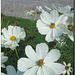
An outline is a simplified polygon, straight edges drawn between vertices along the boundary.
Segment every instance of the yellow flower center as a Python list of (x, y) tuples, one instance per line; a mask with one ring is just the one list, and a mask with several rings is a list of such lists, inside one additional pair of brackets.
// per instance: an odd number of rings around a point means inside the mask
[(69, 70), (70, 66), (66, 66), (65, 69), (68, 70)]
[(31, 12), (31, 10), (28, 11)]
[(61, 43), (61, 40), (58, 41)]
[(41, 59), (38, 61), (38, 64), (41, 68), (44, 64), (43, 59)]
[(34, 14), (30, 15), (33, 16), (34, 16)]
[(16, 39), (15, 35), (14, 37), (13, 35), (10, 39), (11, 41), (15, 41)]
[(53, 23), (52, 22), (50, 26), (52, 29), (55, 28), (55, 24)]
[(70, 9), (71, 11), (75, 9), (73, 8)]

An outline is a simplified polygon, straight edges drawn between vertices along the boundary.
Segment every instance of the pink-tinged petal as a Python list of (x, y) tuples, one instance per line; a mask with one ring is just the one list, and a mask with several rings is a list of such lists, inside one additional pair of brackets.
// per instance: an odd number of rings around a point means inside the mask
[(64, 24), (68, 19), (68, 16), (62, 15), (58, 18), (58, 19), (55, 24), (56, 25)]

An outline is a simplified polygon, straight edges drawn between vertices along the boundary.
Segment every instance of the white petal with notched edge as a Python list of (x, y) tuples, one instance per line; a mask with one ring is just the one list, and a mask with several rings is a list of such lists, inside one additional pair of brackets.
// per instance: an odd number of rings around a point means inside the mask
[(40, 16), (42, 21), (47, 24), (50, 25), (51, 21), (52, 21), (51, 18), (50, 14), (46, 12), (43, 12)]
[(27, 47), (26, 45), (25, 52), (28, 58), (34, 61), (38, 61), (38, 56), (37, 55), (33, 49), (29, 44)]
[(44, 59), (48, 52), (48, 48), (49, 49), (47, 45), (48, 44), (42, 43), (41, 44), (37, 44), (36, 47), (36, 54), (38, 55), (39, 59)]
[(43, 35), (45, 35), (50, 31), (50, 27), (42, 22), (41, 20), (38, 20), (36, 25), (37, 25), (38, 30), (39, 28), (39, 32)]

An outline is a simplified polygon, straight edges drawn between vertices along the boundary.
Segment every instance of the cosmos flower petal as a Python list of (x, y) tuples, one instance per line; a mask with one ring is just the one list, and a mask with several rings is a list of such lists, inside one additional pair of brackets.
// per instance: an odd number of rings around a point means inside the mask
[(1, 73), (1, 75), (7, 75), (5, 73)]
[(74, 40), (74, 35), (72, 31), (69, 31), (68, 36), (73, 42)]
[(23, 72), (22, 72), (18, 70), (17, 73), (17, 75), (23, 75)]
[(49, 26), (45, 24), (40, 20), (38, 20), (36, 26), (37, 24), (37, 27), (40, 33), (43, 35), (47, 34), (49, 32), (50, 28)]
[(47, 62), (49, 63), (44, 64), (53, 70), (56, 74), (62, 74), (65, 68), (65, 66), (59, 63), (53, 63)]
[(14, 27), (10, 25), (9, 27), (8, 25), (8, 34), (11, 36), (13, 36), (13, 29)]
[(37, 72), (37, 75), (44, 75), (44, 74), (43, 70), (40, 66)]
[(8, 33), (6, 28), (4, 28), (3, 30), (2, 28), (2, 32), (5, 37), (5, 38), (9, 39), (10, 37)]
[(57, 28), (53, 29), (53, 37), (54, 39), (60, 37), (58, 36), (62, 35), (63, 31), (59, 28), (61, 27), (55, 27)]
[(36, 75), (36, 74), (38, 70), (38, 66), (35, 66), (26, 71), (23, 75)]
[(57, 10), (54, 10), (50, 12), (50, 15), (53, 22), (54, 24), (56, 22), (59, 16), (59, 14)]
[(47, 12), (43, 12), (40, 16), (42, 21), (47, 24), (50, 25), (51, 21), (51, 17), (49, 13)]
[(46, 66), (43, 66), (43, 69), (44, 75), (56, 75), (56, 73), (50, 68)]
[(11, 75), (9, 74), (13, 75), (16, 75), (16, 71), (14, 67), (9, 65), (9, 67), (8, 65), (6, 69), (7, 71), (7, 75)]
[(68, 20), (68, 16), (62, 15), (61, 15), (57, 20), (55, 24), (57, 25), (62, 24), (66, 24), (64, 23)]
[(2, 66), (0, 67), (5, 68), (5, 65), (3, 64), (0, 65)]
[(52, 49), (47, 55), (44, 60), (45, 64), (47, 62), (53, 62), (57, 61), (60, 57), (60, 53), (59, 50), (55, 49)]
[(16, 37), (22, 39), (26, 36), (25, 32), (22, 32)]
[(18, 64), (17, 67), (18, 65), (18, 70), (24, 72), (31, 67), (33, 67), (35, 64), (36, 63), (31, 60), (27, 58), (21, 58), (18, 60)]
[(1, 63), (3, 63), (7, 61), (8, 59), (8, 57), (6, 56), (2, 57), (1, 58)]
[(41, 44), (37, 44), (36, 48), (36, 52), (39, 58), (40, 59), (44, 59), (48, 52), (48, 48), (49, 49), (47, 45), (48, 44), (42, 43)]
[(16, 36), (18, 36), (17, 30), (17, 26), (15, 26), (12, 31), (13, 31), (13, 35)]
[(46, 36), (45, 39), (47, 42), (52, 42), (54, 40), (53, 35), (53, 30), (51, 29)]
[(29, 44), (27, 47), (26, 45), (25, 52), (28, 58), (34, 61), (38, 61), (38, 56), (37, 55), (33, 49)]
[(65, 71), (64, 69), (63, 74), (66, 74), (66, 70)]

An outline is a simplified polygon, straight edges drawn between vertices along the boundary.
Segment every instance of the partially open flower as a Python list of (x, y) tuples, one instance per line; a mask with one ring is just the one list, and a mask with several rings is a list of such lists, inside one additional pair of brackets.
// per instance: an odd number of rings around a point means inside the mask
[(65, 66), (65, 70), (63, 71), (63, 75), (65, 75), (67, 72), (67, 75), (71, 75), (69, 74), (73, 72), (73, 67), (72, 69), (70, 62), (67, 66), (65, 62), (63, 62), (64, 66)]

